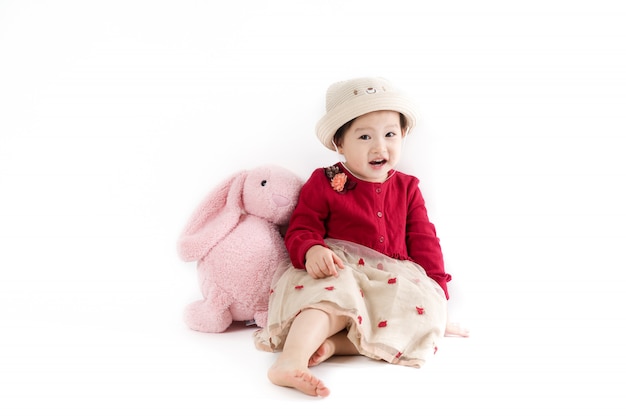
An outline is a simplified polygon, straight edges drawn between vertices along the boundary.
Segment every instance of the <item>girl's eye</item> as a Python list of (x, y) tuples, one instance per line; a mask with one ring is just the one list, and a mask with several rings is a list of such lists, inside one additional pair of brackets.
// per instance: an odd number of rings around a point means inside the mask
[(369, 135), (362, 135), (358, 138), (362, 140), (366, 140), (370, 139)]
[(393, 132), (389, 132), (385, 135), (388, 137), (393, 137), (397, 135)]

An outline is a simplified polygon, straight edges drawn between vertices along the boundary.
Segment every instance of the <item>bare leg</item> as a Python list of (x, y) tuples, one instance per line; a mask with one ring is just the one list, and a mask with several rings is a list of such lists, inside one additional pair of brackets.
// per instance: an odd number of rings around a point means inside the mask
[(360, 354), (355, 346), (347, 337), (347, 331), (343, 330), (325, 340), (311, 357), (308, 364), (311, 367), (315, 366), (335, 355), (356, 355)]
[(318, 309), (305, 309), (294, 319), (282, 350), (278, 358), (268, 371), (268, 378), (276, 385), (296, 388), (306, 394), (313, 396), (328, 396), (331, 392), (320, 380), (311, 374), (308, 368), (309, 360), (313, 354), (327, 338), (335, 334), (347, 326), (347, 318), (331, 315)]

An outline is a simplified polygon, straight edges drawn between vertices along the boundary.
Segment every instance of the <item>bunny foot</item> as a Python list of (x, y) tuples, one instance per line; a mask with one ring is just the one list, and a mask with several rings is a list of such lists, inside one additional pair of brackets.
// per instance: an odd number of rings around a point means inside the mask
[(206, 305), (205, 301), (195, 301), (186, 307), (184, 317), (185, 323), (192, 329), (196, 331), (208, 333), (220, 333), (225, 331), (232, 323), (232, 315), (227, 309), (219, 312)]
[(267, 325), (268, 315), (268, 311), (259, 311), (254, 314), (254, 317), (255, 323), (258, 327), (265, 328)]

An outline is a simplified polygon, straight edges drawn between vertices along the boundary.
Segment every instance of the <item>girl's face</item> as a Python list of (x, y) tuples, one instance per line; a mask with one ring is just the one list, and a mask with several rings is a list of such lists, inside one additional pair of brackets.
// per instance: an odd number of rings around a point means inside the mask
[(399, 112), (385, 110), (368, 113), (356, 118), (344, 134), (341, 143), (337, 148), (340, 154), (344, 156), (346, 166), (354, 175), (363, 180), (371, 182), (383, 182), (387, 179), (389, 171), (395, 167), (399, 161), (404, 133), (401, 127)]

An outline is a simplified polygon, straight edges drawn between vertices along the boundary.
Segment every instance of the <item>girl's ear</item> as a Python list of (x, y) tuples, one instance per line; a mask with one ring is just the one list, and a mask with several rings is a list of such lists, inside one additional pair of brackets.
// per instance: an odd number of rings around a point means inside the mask
[(341, 155), (343, 155), (343, 145), (337, 145), (334, 139), (333, 140), (333, 146), (334, 146), (337, 153)]
[(401, 128), (401, 134), (403, 139), (408, 135), (409, 131), (408, 127), (406, 125), (402, 127)]

